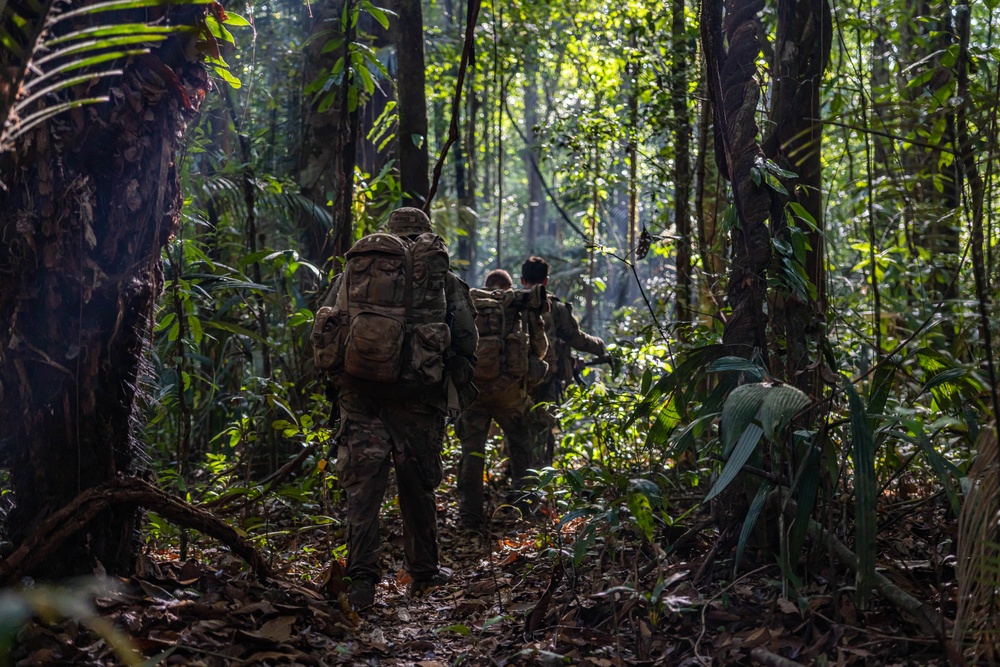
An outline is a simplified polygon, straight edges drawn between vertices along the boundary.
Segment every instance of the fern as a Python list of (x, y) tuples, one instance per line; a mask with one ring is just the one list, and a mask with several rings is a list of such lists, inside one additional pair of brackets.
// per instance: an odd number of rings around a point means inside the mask
[[(110, 12), (172, 4), (171, 0), (115, 0), (74, 7), (72, 3), (41, 2), (36, 0), (0, 4), (0, 44), (9, 55), (4, 67), (0, 67), (0, 153), (10, 150), (18, 139), (34, 127), (69, 109), (107, 101), (106, 94), (59, 99), (56, 94), (76, 86), (95, 83), (120, 75), (127, 58), (148, 52), (151, 45), (166, 39), (173, 33), (191, 27), (154, 25), (148, 23), (116, 21), (121, 15), (106, 17), (105, 23), (95, 19)], [(184, 0), (183, 4), (204, 4), (209, 0)]]

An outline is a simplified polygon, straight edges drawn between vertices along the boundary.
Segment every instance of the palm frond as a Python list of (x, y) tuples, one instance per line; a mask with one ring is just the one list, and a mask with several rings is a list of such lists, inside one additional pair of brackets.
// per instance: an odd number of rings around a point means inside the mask
[(982, 429), (978, 444), (976, 459), (968, 475), (969, 486), (959, 519), (957, 556), (958, 604), (953, 639), (957, 651), (966, 653), (972, 664), (996, 664), (1000, 642), (1000, 599), (996, 596), (1000, 590), (1000, 523), (1000, 467), (995, 426)]
[[(332, 217), (329, 211), (298, 192), (284, 187), (277, 191), (258, 179), (252, 180), (256, 212), (273, 214), (278, 220), (291, 222), (304, 220), (328, 230), (332, 224)], [(247, 216), (247, 205), (242, 176), (235, 176), (228, 174), (216, 174), (198, 179), (205, 198), (218, 212), (240, 218)]]
[(109, 12), (171, 4), (199, 4), (208, 0), (113, 0), (106, 2), (79, 1), (59, 4), (52, 0), (21, 0), (16, 3), (2, 2), (0, 9), (0, 55), (0, 154), (10, 149), (18, 137), (39, 124), (66, 110), (108, 100), (101, 94), (75, 98), (65, 92), (76, 86), (95, 83), (120, 75), (126, 58), (148, 52), (150, 46), (165, 39), (178, 30), (191, 30), (186, 26), (155, 25), (125, 19), (123, 14), (115, 14), (102, 21), (100, 15)]

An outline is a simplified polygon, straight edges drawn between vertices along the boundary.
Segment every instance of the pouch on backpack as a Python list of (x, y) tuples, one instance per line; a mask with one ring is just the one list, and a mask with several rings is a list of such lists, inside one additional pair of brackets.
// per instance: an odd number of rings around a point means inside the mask
[(477, 360), (475, 368), (474, 383), (481, 385), (493, 381), (500, 377), (502, 370), (503, 344), (501, 338), (496, 336), (481, 336), (479, 342), (476, 353)]
[(451, 342), (451, 334), (448, 325), (444, 323), (426, 323), (414, 325), (411, 337), (411, 348), (410, 371), (417, 382), (422, 384), (433, 385), (441, 383), (444, 379), (445, 367), (445, 353)]
[(527, 334), (520, 332), (515, 332), (507, 335), (504, 339), (504, 370), (507, 375), (514, 379), (519, 379), (524, 377), (528, 371), (528, 339)]
[(323, 306), (317, 311), (313, 330), (311, 336), (315, 366), (320, 369), (335, 372), (342, 370), (344, 341), (346, 330), (345, 322), (338, 308)]
[(399, 319), (372, 312), (361, 312), (356, 315), (351, 322), (345, 348), (344, 368), (347, 373), (357, 379), (383, 383), (394, 383), (399, 379), (402, 362), (403, 343), (405, 336), (403, 324)]

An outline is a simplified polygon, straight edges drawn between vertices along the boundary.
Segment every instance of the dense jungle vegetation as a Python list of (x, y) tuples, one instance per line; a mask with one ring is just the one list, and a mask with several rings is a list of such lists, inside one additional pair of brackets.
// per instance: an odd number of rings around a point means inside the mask
[[(4, 516), (0, 570), (0, 659), (6, 664), (567, 664), (590, 665), (997, 664), (1000, 559), (996, 359), (1000, 249), (996, 167), (1000, 56), (996, 0), (831, 3), (827, 0), (534, 0), (252, 0), (245, 4), (147, 0), (0, 0), (0, 502)], [(361, 619), (338, 601), (338, 561), (344, 554), (343, 498), (329, 454), (338, 423), (308, 343), (317, 305), (355, 239), (382, 228), (391, 210), (402, 205), (422, 207), (449, 244), (453, 270), (475, 287), (493, 267), (518, 275), (524, 258), (539, 254), (553, 265), (549, 289), (571, 304), (584, 329), (608, 341), (612, 364), (580, 364), (562, 405), (555, 464), (536, 474), (543, 512), (524, 518), (504, 503), (504, 447), (499, 433), (488, 449), (491, 533), (472, 542), (453, 530), (456, 438), (445, 441), (446, 479), (438, 491), (443, 560), (456, 568), (456, 585), (415, 601), (383, 583), (377, 614)], [(389, 496), (382, 511), (394, 573), (401, 559), (398, 507)]]

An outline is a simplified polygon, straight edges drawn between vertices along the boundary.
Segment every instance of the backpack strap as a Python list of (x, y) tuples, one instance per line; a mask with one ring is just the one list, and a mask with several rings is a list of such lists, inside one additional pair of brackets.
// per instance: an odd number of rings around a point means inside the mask
[(404, 260), (404, 271), (405, 279), (403, 303), (404, 303), (404, 323), (407, 333), (412, 329), (413, 291), (413, 284), (414, 280), (413, 269), (413, 255), (412, 251), (413, 243), (404, 238), (399, 237), (405, 247)]

